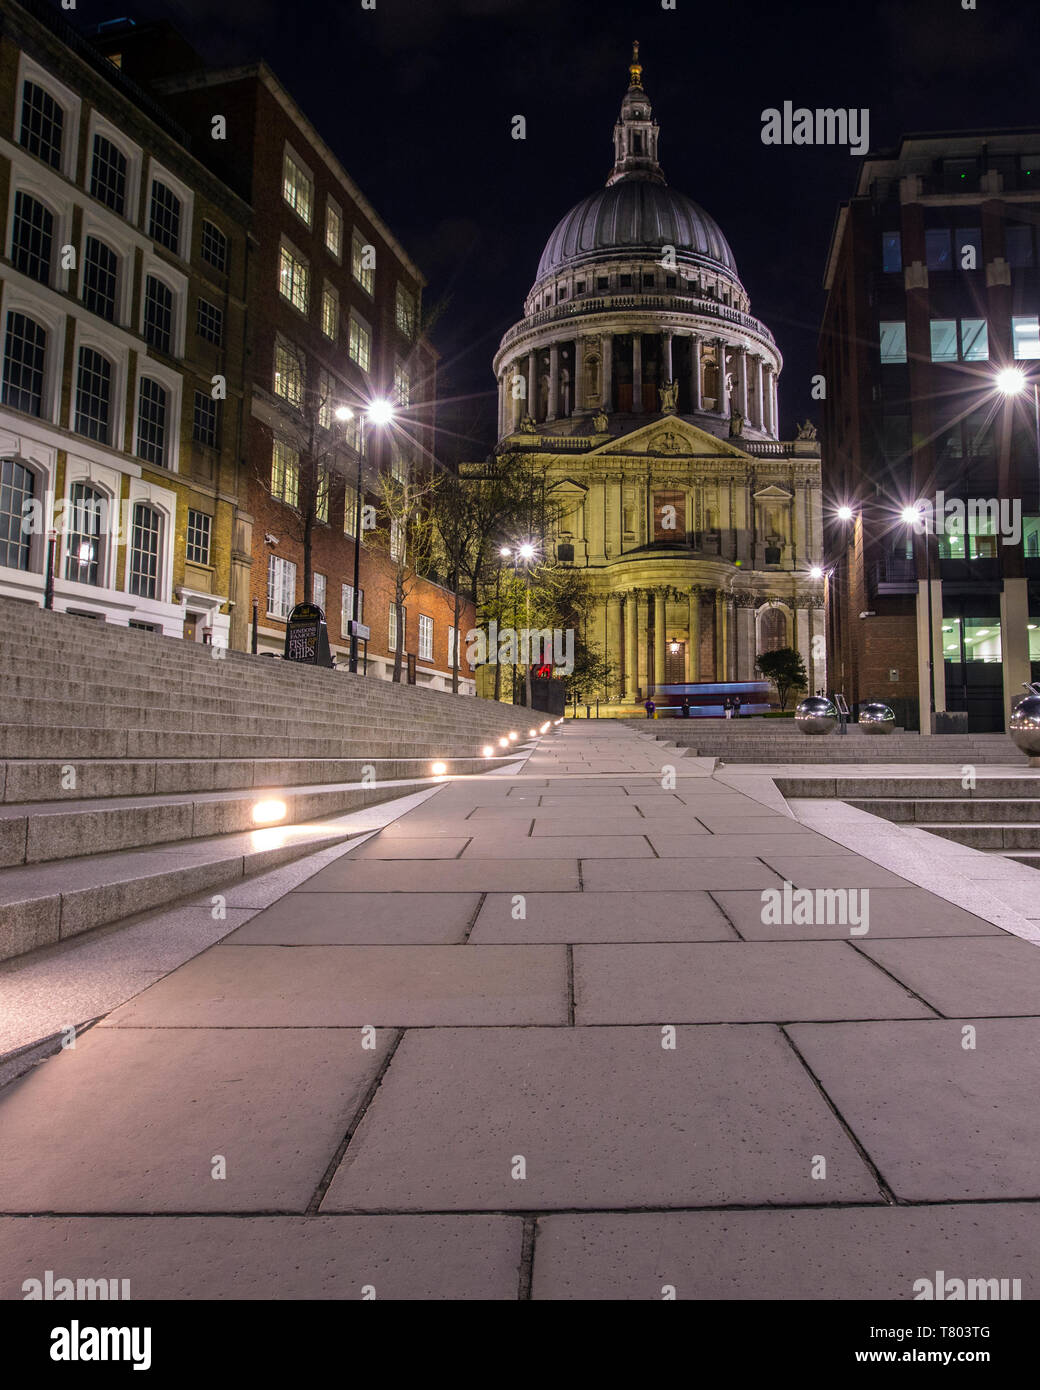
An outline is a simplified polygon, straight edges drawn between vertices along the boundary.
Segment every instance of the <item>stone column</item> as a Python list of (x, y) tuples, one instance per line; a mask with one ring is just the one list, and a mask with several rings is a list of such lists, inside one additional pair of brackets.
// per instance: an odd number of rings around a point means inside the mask
[(726, 657), (727, 680), (737, 680), (738, 630), (737, 626), (735, 601), (733, 595), (727, 593), (725, 603)]
[(559, 347), (557, 343), (552, 343), (550, 347), (548, 403), (547, 404), (547, 420), (553, 420), (557, 417), (559, 408)]
[[(537, 395), (537, 353), (531, 350), (528, 354), (527, 363), (527, 389), (526, 412), (532, 419), (536, 419)], [(521, 411), (521, 415), (525, 412)]]
[(642, 371), (641, 348), (641, 335), (633, 332), (632, 337), (632, 409), (634, 413), (642, 413), (643, 409), (642, 400)]
[(583, 340), (579, 337), (574, 340), (573, 347), (574, 355), (571, 396), (571, 415), (577, 414), (583, 406), (584, 400), (584, 349)]
[(654, 590), (654, 682), (656, 688), (665, 684), (666, 605), (668, 589), (659, 587)]
[(702, 408), (701, 371), (701, 340), (700, 335), (694, 333), (691, 337), (691, 405), (693, 413), (700, 412)]
[[(616, 685), (620, 684), (621, 670), (620, 658), (621, 648), (621, 596), (612, 593), (606, 600), (606, 645), (604, 654), (607, 660), (614, 664), (616, 673), (614, 680)], [(612, 698), (619, 692), (612, 687), (605, 692), (607, 698)]]
[(637, 674), (637, 684), (642, 692), (642, 698), (646, 698), (649, 681), (647, 666), (648, 645), (647, 641), (648, 623), (648, 591), (636, 590), (636, 625), (635, 666)]
[(715, 671), (714, 678), (716, 682), (723, 682), (727, 680), (725, 613), (725, 595), (723, 589), (715, 590)]
[(604, 333), (601, 337), (601, 407), (604, 412), (610, 413), (613, 407), (612, 402), (612, 363), (613, 335)]
[(753, 414), (756, 428), (764, 431), (763, 398), (763, 359), (755, 356), (754, 360), (753, 399)]
[(763, 427), (768, 434), (775, 435), (775, 426), (772, 416), (772, 370), (769, 364), (763, 363), (762, 371), (763, 375)]
[[(1013, 701), (1017, 700), (1022, 693), (1022, 684), (1031, 681), (1028, 626), (1029, 618), (1028, 579), (1005, 576), (1000, 598), (1001, 644), (1003, 669), (1005, 728), (1009, 727)], [(941, 688), (945, 709), (945, 667), (940, 650), (939, 670), (935, 684), (937, 697)]]
[(666, 382), (671, 382), (673, 378), (673, 334), (671, 330), (666, 330), (662, 335), (662, 351), (664, 377)]
[(737, 630), (737, 651), (736, 680), (754, 680), (754, 654), (753, 632), (754, 628), (753, 599), (751, 595), (743, 594), (737, 596), (736, 626)]
[(737, 385), (738, 395), (737, 399), (738, 409), (746, 421), (748, 417), (748, 389), (747, 352), (746, 348), (742, 347), (737, 352)]
[(779, 437), (778, 392), (778, 381), (776, 371), (771, 372), (771, 408), (772, 430), (775, 437)]
[(637, 599), (636, 591), (628, 591), (624, 597), (625, 643), (624, 682), (625, 700), (635, 702), (638, 678)]
[(700, 681), (700, 602), (701, 592), (698, 586), (693, 586), (690, 591), (688, 600), (689, 610), (689, 683)]
[(717, 404), (718, 413), (724, 416), (729, 414), (729, 394), (726, 379), (726, 343), (720, 338), (717, 343), (717, 350), (719, 385)]

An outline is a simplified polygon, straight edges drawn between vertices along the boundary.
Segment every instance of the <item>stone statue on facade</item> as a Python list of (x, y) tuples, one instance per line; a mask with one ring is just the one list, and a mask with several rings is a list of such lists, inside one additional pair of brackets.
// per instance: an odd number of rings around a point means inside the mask
[(530, 414), (524, 414), (521, 419), (519, 428), (519, 432), (529, 434), (533, 434), (537, 433), (537, 427)]
[(814, 424), (807, 419), (803, 424), (799, 424), (796, 440), (813, 441), (817, 440), (817, 430)]
[(731, 410), (729, 429), (729, 433), (730, 437), (741, 437), (744, 424), (744, 417), (739, 410)]
[(594, 415), (593, 420), (594, 432), (599, 433), (607, 433), (609, 424), (607, 415), (601, 406)]
[(669, 380), (657, 389), (660, 400), (660, 408), (662, 413), (677, 413), (678, 383), (674, 380)]

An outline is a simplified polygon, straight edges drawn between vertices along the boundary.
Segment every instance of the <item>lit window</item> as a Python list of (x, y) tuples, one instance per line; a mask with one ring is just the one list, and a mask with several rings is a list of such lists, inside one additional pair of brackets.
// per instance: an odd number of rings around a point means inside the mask
[(0, 458), (0, 566), (25, 571), (30, 568), (31, 535), (22, 528), (27, 506), (35, 500), (36, 474), (15, 458)]
[(389, 552), (392, 559), (398, 563), (404, 559), (406, 529), (402, 521), (392, 517), (390, 524)]
[(416, 329), (416, 297), (403, 285), (398, 283), (396, 290), (396, 325), (399, 331), (410, 340), (414, 338)]
[(1013, 357), (1019, 360), (1031, 360), (1040, 358), (1040, 324), (1037, 316), (1012, 317), (1012, 331)]
[(174, 192), (159, 180), (152, 181), (149, 227), (149, 235), (158, 243), (176, 254), (179, 250), (181, 212), (181, 202)]
[(289, 247), (283, 244), (280, 251), (279, 286), (281, 295), (288, 300), (302, 313), (307, 314), (309, 295), (309, 269), (305, 262), (296, 256)]
[(901, 233), (897, 231), (882, 233), (882, 259), (883, 271), (889, 273), (902, 271), (902, 260)]
[(434, 626), (433, 619), (425, 615), (420, 614), (418, 618), (418, 660), (433, 661)]
[(988, 344), (988, 327), (986, 319), (961, 319), (961, 355), (963, 361), (984, 361), (989, 359)]
[(309, 176), (288, 151), (285, 152), (283, 167), (283, 197), (285, 201), (307, 225), (312, 225), (313, 184)]
[(906, 338), (906, 326), (905, 321), (883, 321), (880, 325), (880, 339), (881, 363), (905, 363), (907, 359)]
[[(388, 642), (388, 651), (397, 652), (397, 605), (391, 600), (389, 611)], [(402, 648), (406, 647), (407, 617), (406, 608), (402, 605), (401, 611), (402, 617)]]
[(167, 392), (160, 384), (149, 378), (142, 377), (139, 384), (137, 455), (158, 468), (167, 466)]
[(317, 572), (312, 572), (312, 587), (313, 603), (319, 607), (324, 613), (326, 604), (327, 580), (324, 574)]
[(394, 389), (397, 400), (401, 406), (407, 407), (410, 403), (410, 375), (406, 367), (398, 362), (395, 366), (394, 375)]
[(295, 604), (296, 582), (296, 567), (294, 563), (270, 554), (268, 558), (268, 616), (283, 620), (287, 618)]
[(409, 463), (398, 443), (394, 441), (391, 448), (391, 469), (393, 478), (399, 482), (405, 483), (409, 480), (410, 472)]
[(328, 198), (326, 208), (325, 244), (327, 249), (338, 261), (341, 257), (342, 237), (342, 215), (340, 209), (332, 200)]
[(332, 286), (326, 284), (323, 289), (322, 302), (322, 333), (335, 343), (338, 335), (338, 294)]
[(317, 475), (317, 480), (315, 496), (315, 516), (318, 521), (328, 524), (329, 514), (329, 503), (331, 480), (331, 474), (327, 467), (319, 465)]
[(318, 423), (321, 428), (329, 430), (332, 426), (333, 418), (334, 380), (328, 371), (320, 369), (319, 376)]
[(349, 354), (351, 358), (362, 370), (367, 372), (370, 366), (371, 344), (371, 335), (369, 329), (352, 315), (350, 319)]
[(930, 325), (931, 343), (931, 361), (936, 362), (957, 361), (957, 325), (955, 320), (932, 320)]
[(275, 347), (274, 391), (291, 405), (299, 407), (302, 401), (302, 365), (299, 354), (295, 348), (283, 339), (277, 339)]
[(70, 489), (69, 508), (71, 519), (66, 541), (66, 580), (97, 586), (101, 581), (101, 550), (107, 529), (108, 499), (98, 490), (83, 482), (76, 482)]
[(134, 595), (155, 600), (159, 595), (158, 574), (162, 521), (161, 514), (154, 508), (141, 503), (134, 507), (133, 520), (129, 590)]
[(272, 497), (294, 507), (298, 504), (299, 488), (299, 456), (297, 451), (283, 441), (276, 439), (273, 444), (272, 459), (271, 490)]
[(222, 273), (226, 268), (227, 258), (227, 238), (213, 223), (207, 220), (203, 220), (202, 225), (200, 251), (202, 258)]
[(206, 566), (210, 565), (212, 519), (210, 515), (193, 509), (188, 509), (188, 517), (186, 547), (186, 559), (190, 562)]
[(359, 234), (355, 233), (352, 239), (351, 266), (353, 277), (362, 288), (370, 295), (374, 293), (375, 262), (375, 247), (365, 242)]
[(43, 88), (28, 80), (23, 83), (20, 140), (21, 145), (29, 152), (55, 168), (60, 168), (64, 122), (64, 111), (57, 101)]

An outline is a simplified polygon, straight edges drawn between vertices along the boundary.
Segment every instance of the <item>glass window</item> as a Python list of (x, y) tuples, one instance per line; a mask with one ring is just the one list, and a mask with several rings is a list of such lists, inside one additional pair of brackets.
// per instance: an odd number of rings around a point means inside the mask
[(331, 480), (331, 474), (327, 467), (319, 465), (318, 469), (315, 496), (315, 515), (317, 520), (327, 524), (329, 519), (329, 503)]
[(198, 335), (211, 342), (219, 345), (222, 340), (222, 330), (223, 312), (219, 307), (200, 297), (198, 301), (196, 331)]
[(342, 237), (342, 215), (340, 209), (332, 200), (328, 198), (326, 208), (325, 244), (328, 250), (338, 261), (341, 257)]
[(1040, 358), (1040, 321), (1037, 316), (1012, 317), (1012, 338), (1014, 358), (1021, 360), (1032, 360)]
[(1023, 520), (1023, 544), (1025, 556), (1031, 558), (1040, 558), (1040, 516), (1025, 516)]
[[(388, 651), (397, 652), (397, 606), (392, 600), (389, 609), (388, 642)], [(402, 650), (406, 650), (407, 638), (407, 617), (406, 608), (403, 604), (401, 608), (402, 624)]]
[(31, 535), (21, 527), (27, 512), (27, 505), (34, 501), (36, 486), (35, 473), (16, 459), (2, 458), (0, 462), (0, 566), (25, 571), (29, 570)]
[(1034, 263), (1034, 253), (1032, 229), (1029, 225), (1019, 224), (1006, 224), (1005, 229), (1005, 251), (1008, 264), (1012, 267), (1031, 267)]
[(273, 497), (293, 507), (297, 506), (299, 493), (299, 453), (283, 441), (276, 439), (273, 445), (271, 491)]
[(433, 661), (434, 632), (434, 624), (433, 619), (425, 615), (420, 614), (418, 618), (418, 660)]
[[(343, 583), (341, 602), (341, 632), (345, 637), (349, 635), (348, 623), (353, 619), (353, 612), (354, 590), (352, 585)], [(357, 622), (364, 624), (364, 613), (363, 609), (364, 597), (364, 589), (358, 589), (358, 607)]]
[(335, 397), (335, 383), (330, 373), (324, 369), (320, 369), (319, 376), (318, 422), (321, 429), (331, 429), (333, 420), (333, 404)]
[(162, 522), (161, 515), (155, 508), (139, 503), (134, 507), (133, 520), (130, 575), (130, 593), (153, 600), (158, 597), (158, 570)]
[(316, 572), (312, 572), (312, 587), (313, 603), (317, 605), (324, 613), (326, 605), (327, 577), (322, 573)]
[(218, 270), (223, 272), (226, 268), (227, 258), (227, 238), (213, 223), (207, 220), (203, 220), (202, 225), (200, 251), (202, 258)]
[(270, 554), (268, 561), (268, 616), (286, 620), (295, 604), (296, 582), (296, 567), (294, 563)]
[(61, 160), (64, 119), (64, 110), (47, 91), (33, 82), (27, 80), (23, 83), (20, 137), (20, 143), (29, 152), (55, 168), (60, 168)]
[(396, 290), (396, 305), (395, 309), (396, 325), (399, 331), (410, 340), (414, 338), (416, 329), (416, 297), (403, 285), (398, 283)]
[(957, 361), (958, 356), (957, 345), (957, 324), (955, 320), (932, 320), (930, 325), (931, 341), (931, 361), (936, 362)]
[(309, 267), (286, 246), (282, 245), (280, 253), (279, 286), (281, 295), (288, 300), (302, 313), (307, 314), (309, 295)]
[(882, 263), (884, 272), (898, 272), (902, 270), (901, 233), (897, 231), (882, 233)]
[(322, 333), (332, 341), (336, 341), (338, 334), (338, 294), (332, 286), (326, 284), (323, 290), (322, 301)]
[(111, 322), (115, 320), (118, 260), (114, 251), (96, 237), (88, 236), (85, 241), (83, 302), (86, 308)]
[(925, 235), (927, 268), (931, 270), (949, 270), (951, 266), (951, 234), (948, 228), (926, 230)]
[(363, 370), (367, 372), (370, 366), (371, 342), (371, 335), (368, 329), (363, 325), (352, 315), (350, 319), (349, 354), (351, 358)]
[(98, 490), (86, 483), (78, 482), (72, 485), (69, 498), (71, 517), (66, 553), (66, 580), (97, 586), (101, 581), (101, 545), (106, 530), (105, 521), (108, 505), (107, 498)]
[(993, 455), (995, 438), (991, 413), (985, 409), (971, 413), (964, 422), (965, 451), (970, 458), (988, 458)]
[(156, 277), (150, 275), (145, 278), (144, 311), (144, 336), (149, 345), (161, 352), (169, 355), (172, 345), (173, 311), (173, 292), (167, 285)]
[(903, 363), (907, 362), (906, 339), (906, 326), (905, 321), (883, 321), (880, 325), (881, 363)]
[(1001, 637), (999, 620), (995, 618), (966, 618), (963, 623), (964, 658), (969, 662), (1001, 663)]
[(15, 268), (38, 282), (45, 284), (49, 283), (53, 238), (53, 217), (49, 209), (37, 200), (21, 192), (17, 192), (15, 196), (12, 236), (12, 262)]
[(209, 393), (196, 390), (194, 394), (193, 415), (193, 439), (197, 442), (212, 448), (218, 447), (218, 403)]
[(188, 509), (188, 517), (186, 547), (186, 559), (190, 562), (206, 566), (210, 565), (212, 520), (210, 515), (194, 509)]
[(302, 364), (299, 354), (295, 348), (284, 340), (276, 340), (275, 356), (274, 391), (293, 406), (300, 407), (302, 400)]
[(398, 518), (390, 518), (389, 552), (392, 559), (398, 563), (404, 560), (406, 529), (404, 525)]
[(81, 347), (79, 351), (77, 378), (75, 421), (76, 432), (98, 442), (109, 443), (109, 427), (111, 400), (112, 367), (110, 362), (93, 348)]
[(988, 328), (986, 319), (961, 319), (961, 356), (964, 361), (983, 361), (989, 359), (988, 344)]
[(167, 392), (159, 383), (147, 377), (142, 377), (139, 384), (137, 455), (157, 467), (167, 467)]
[(410, 404), (410, 375), (404, 364), (396, 363), (394, 373), (394, 389), (397, 401), (402, 406), (407, 408)]
[(972, 228), (957, 228), (955, 236), (955, 263), (957, 269), (973, 269), (982, 267), (982, 244), (980, 227)]
[(156, 242), (175, 253), (179, 253), (181, 213), (181, 201), (173, 191), (157, 179), (152, 181), (149, 226), (149, 234)]
[(120, 216), (125, 215), (125, 207), (127, 180), (127, 159), (121, 150), (109, 140), (100, 134), (95, 134), (93, 144), (90, 190), (92, 195)]
[(355, 232), (352, 239), (351, 260), (352, 275), (359, 285), (371, 296), (374, 292), (374, 283), (375, 271), (374, 264), (375, 254), (374, 247), (364, 242), (363, 238)]
[(39, 417), (43, 413), (44, 373), (47, 334), (44, 328), (26, 315), (16, 312), (8, 312), (4, 352), (2, 400), (4, 404), (14, 409)]
[(288, 151), (285, 152), (283, 167), (283, 197), (285, 201), (307, 225), (311, 225), (312, 218), (313, 186), (311, 179)]

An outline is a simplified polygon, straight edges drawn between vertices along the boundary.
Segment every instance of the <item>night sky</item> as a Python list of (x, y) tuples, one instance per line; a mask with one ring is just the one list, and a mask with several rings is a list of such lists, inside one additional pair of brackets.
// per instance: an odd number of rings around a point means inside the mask
[[(734, 252), (754, 313), (770, 326), (786, 359), (780, 385), (782, 437), (791, 438), (796, 420), (816, 412), (808, 393), (822, 308), (825, 258), (838, 205), (853, 192), (859, 161), (844, 148), (762, 144), (762, 110), (791, 101), (797, 106), (870, 108), (870, 148), (887, 149), (904, 133), (1040, 125), (1036, 99), (1040, 31), (1035, 4), (985, 0), (966, 12), (960, 0), (889, 0), (885, 3), (805, 5), (676, 2), (673, 12), (654, 0), (380, 0), (371, 12), (357, 0), (292, 5), (274, 0), (146, 0), (142, 4), (75, 12), (78, 25), (125, 15), (168, 19), (215, 65), (266, 59), (429, 279), (425, 306), (437, 315), (431, 336), (441, 355), (442, 451), (446, 457), (483, 458), (494, 442), (495, 398), (490, 363), (502, 332), (518, 319), (545, 240), (566, 210), (603, 184), (613, 161), (612, 130), (626, 86), (631, 40), (640, 39), (643, 80), (661, 130), (659, 154), (668, 182), (697, 201), (718, 221)], [(511, 119), (526, 116), (527, 141), (510, 138)]]

